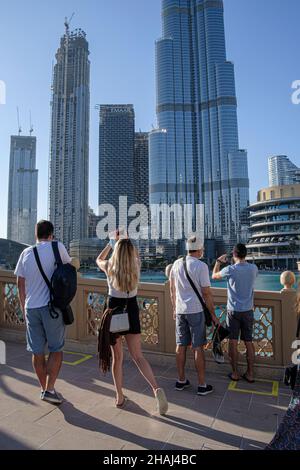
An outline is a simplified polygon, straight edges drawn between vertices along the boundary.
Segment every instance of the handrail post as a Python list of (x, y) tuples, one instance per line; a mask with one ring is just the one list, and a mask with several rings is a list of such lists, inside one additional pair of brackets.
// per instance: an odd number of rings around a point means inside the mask
[(175, 333), (175, 322), (173, 318), (173, 310), (170, 293), (170, 283), (169, 281), (165, 283), (164, 302), (164, 325), (165, 343), (164, 341), (165, 347), (165, 353), (174, 353), (176, 348)]

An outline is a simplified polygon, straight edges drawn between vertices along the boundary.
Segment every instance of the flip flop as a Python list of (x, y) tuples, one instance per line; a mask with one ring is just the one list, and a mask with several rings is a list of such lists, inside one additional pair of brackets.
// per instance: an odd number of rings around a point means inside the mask
[(237, 379), (233, 378), (232, 374), (228, 374), (228, 376), (231, 381), (237, 382), (241, 379)]
[(246, 373), (241, 377), (250, 384), (256, 383), (255, 382), (255, 380), (252, 380), (252, 381), (248, 378)]
[(116, 408), (121, 409), (123, 409), (125, 406), (128, 400), (127, 396), (126, 398), (125, 396), (124, 399), (122, 403), (121, 404), (117, 404), (116, 402)]

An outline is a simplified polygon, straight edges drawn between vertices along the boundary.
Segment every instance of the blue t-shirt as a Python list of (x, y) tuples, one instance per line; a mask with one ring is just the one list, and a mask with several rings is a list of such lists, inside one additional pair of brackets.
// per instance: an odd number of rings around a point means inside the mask
[(228, 289), (228, 300), (227, 307), (228, 311), (244, 312), (252, 310), (254, 307), (254, 286), (258, 273), (258, 269), (256, 265), (247, 263), (240, 263), (224, 268), (220, 273), (223, 278), (227, 279)]

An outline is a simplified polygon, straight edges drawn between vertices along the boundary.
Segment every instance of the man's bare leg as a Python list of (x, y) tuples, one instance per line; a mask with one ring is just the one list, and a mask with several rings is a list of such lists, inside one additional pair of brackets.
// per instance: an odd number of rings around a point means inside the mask
[(230, 340), (229, 343), (229, 355), (231, 363), (232, 369), (232, 378), (235, 380), (239, 380), (240, 377), (238, 371), (238, 341), (236, 340)]
[(197, 371), (198, 377), (198, 385), (205, 385), (205, 355), (203, 347), (199, 347), (201, 348), (194, 349), (194, 354), (195, 366)]
[(245, 342), (246, 347), (247, 351), (247, 362), (248, 366), (247, 373), (246, 375), (249, 380), (252, 381), (254, 380), (254, 373), (255, 353), (255, 348), (253, 342)]
[(186, 356), (187, 348), (188, 347), (184, 346), (177, 345), (176, 352), (176, 362), (178, 373), (178, 378), (180, 382), (184, 382), (186, 380), (185, 376), (185, 372)]
[(36, 374), (40, 383), (41, 389), (44, 391), (46, 389), (47, 377), (47, 369), (45, 355), (32, 355), (32, 364)]
[(61, 368), (63, 358), (63, 354), (62, 352), (59, 352), (55, 353), (50, 353), (49, 356), (47, 363), (47, 377), (46, 388), (45, 390), (49, 391), (53, 391), (55, 387), (55, 383), (56, 381)]

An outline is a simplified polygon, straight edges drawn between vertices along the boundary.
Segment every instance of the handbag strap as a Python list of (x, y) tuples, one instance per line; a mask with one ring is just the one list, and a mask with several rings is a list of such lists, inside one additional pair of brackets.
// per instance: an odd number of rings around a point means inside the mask
[(128, 308), (128, 302), (130, 293), (128, 290), (127, 295), (127, 297), (126, 302), (124, 308), (124, 312), (127, 312)]
[(42, 275), (43, 278), (51, 293), (52, 293), (52, 289), (51, 284), (44, 271), (42, 266), (38, 252), (36, 245), (33, 249), (34, 254), (37, 265), (41, 275)]
[[(37, 247), (38, 246), (33, 246), (33, 251), (38, 268), (50, 292), (50, 298), (51, 299), (53, 295), (53, 291), (51, 283), (45, 273), (42, 266), (38, 252)], [(59, 317), (59, 313), (53, 308), (51, 300), (50, 300), (49, 305), (50, 314), (51, 318), (56, 319)]]
[(52, 248), (55, 259), (56, 265), (58, 266), (63, 264), (62, 261), (58, 246), (58, 242), (56, 241), (52, 241)]
[(186, 276), (191, 286), (200, 302), (202, 306), (202, 307), (204, 311), (207, 307), (203, 299), (195, 285), (188, 272), (187, 265), (187, 261), (185, 256), (183, 259), (183, 264)]

